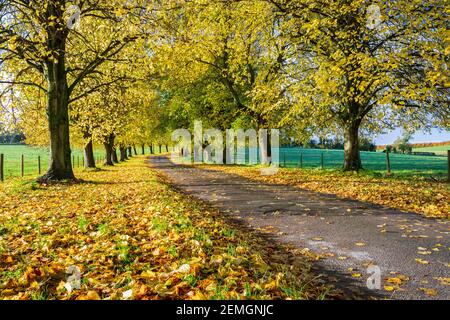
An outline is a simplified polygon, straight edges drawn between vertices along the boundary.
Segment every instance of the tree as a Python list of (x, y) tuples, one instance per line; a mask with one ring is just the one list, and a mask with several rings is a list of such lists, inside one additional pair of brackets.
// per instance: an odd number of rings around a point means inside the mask
[[(270, 6), (263, 2), (254, 2), (212, 1), (208, 3), (201, 1), (192, 1), (165, 13), (164, 17), (167, 22), (161, 26), (161, 33), (166, 35), (153, 47), (166, 80), (161, 88), (170, 99), (166, 99), (166, 103), (177, 109), (184, 108), (188, 111), (188, 122), (192, 127), (194, 120), (203, 120), (205, 126), (209, 126), (224, 131), (232, 127), (263, 129), (278, 125), (278, 118), (270, 112), (283, 100), (284, 91), (278, 77), (284, 61), (284, 49), (277, 40), (277, 22), (273, 18)], [(279, 88), (279, 92), (265, 90), (269, 88)]]
[(412, 138), (411, 134), (406, 132), (403, 136), (398, 138), (392, 145), (394, 152), (400, 152), (404, 154), (408, 154), (412, 153), (412, 145), (410, 144), (411, 136)]
[[(15, 64), (20, 70), (14, 74), (13, 79), (5, 79), (0, 82), (17, 86), (30, 85), (38, 88), (45, 93), (47, 106), (48, 124), (50, 140), (51, 159), (49, 168), (42, 180), (53, 180), (74, 179), (72, 168), (69, 132), (69, 104), (90, 92), (83, 92), (78, 96), (74, 96), (74, 92), (87, 77), (96, 73), (98, 67), (106, 61), (111, 61), (124, 48), (137, 37), (136, 29), (131, 27), (130, 23), (131, 12), (137, 8), (121, 1), (78, 1), (74, 2), (65, 0), (26, 0), (8, 1), (2, 0), (0, 4), (0, 64), (7, 63)], [(102, 38), (101, 45), (94, 46), (87, 43), (92, 35), (92, 26), (96, 24), (101, 27), (110, 21), (108, 32), (101, 33)], [(88, 21), (89, 28), (82, 28), (82, 22), (79, 30), (73, 29), (74, 16), (68, 10), (75, 2), (78, 6), (82, 19)], [(80, 51), (79, 41), (89, 47), (89, 51)], [(31, 73), (33, 78), (45, 79), (45, 83), (29, 81)], [(78, 65), (80, 55), (91, 58)]]
[[(450, 126), (449, 88), (444, 79), (448, 79), (448, 47), (444, 44), (447, 21), (444, 0), (430, 1), (378, 1), (354, 0), (350, 1), (332, 0), (325, 3), (313, 0), (269, 0), (282, 19), (281, 30), (286, 30), (282, 35), (292, 48), (290, 90), (292, 106), (285, 119), (297, 122), (305, 128), (312, 127), (317, 131), (334, 127), (343, 131), (345, 138), (344, 170), (360, 170), (362, 166), (359, 150), (359, 136), (361, 128), (374, 131), (398, 125), (413, 127)], [(372, 11), (379, 14), (371, 15)]]

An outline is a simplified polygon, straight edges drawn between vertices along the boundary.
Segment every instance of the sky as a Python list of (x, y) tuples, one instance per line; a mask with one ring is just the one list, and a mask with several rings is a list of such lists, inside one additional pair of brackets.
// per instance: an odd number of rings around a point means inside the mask
[[(420, 131), (414, 134), (411, 143), (433, 142), (437, 142), (450, 141), (450, 131), (441, 130), (437, 129), (433, 129), (431, 133), (422, 132)], [(399, 137), (403, 134), (403, 129), (397, 129), (397, 130), (378, 136), (375, 140), (377, 145), (382, 145), (391, 144)]]

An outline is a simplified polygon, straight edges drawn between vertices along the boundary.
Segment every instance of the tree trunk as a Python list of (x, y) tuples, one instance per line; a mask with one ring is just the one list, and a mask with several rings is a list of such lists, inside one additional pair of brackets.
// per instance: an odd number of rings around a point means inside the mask
[(66, 77), (64, 69), (56, 65), (49, 64), (48, 87), (48, 104), (47, 109), (50, 137), (50, 153), (51, 155), (49, 168), (47, 172), (41, 179), (47, 181), (71, 180), (75, 179), (72, 168), (70, 143), (69, 126), (68, 106), (69, 96)]
[(133, 157), (132, 151), (132, 147), (128, 147), (128, 157), (131, 157), (129, 158)]
[(227, 164), (227, 159), (231, 159), (232, 156), (231, 151), (225, 144), (225, 147), (223, 149), (222, 154), (223, 152), (223, 157), (221, 165), (222, 164)]
[(135, 145), (133, 145), (133, 150), (136, 157), (138, 155), (137, 150)]
[(84, 149), (85, 168), (96, 168), (95, 158), (94, 156), (93, 147), (93, 143), (91, 139), (86, 145)]
[(104, 166), (114, 166), (113, 156), (114, 142), (115, 138), (113, 134), (110, 134), (106, 139), (104, 143), (105, 151), (105, 159)]
[(112, 153), (112, 157), (113, 163), (117, 164), (118, 163), (119, 163), (117, 152), (117, 148), (113, 147)]
[(150, 145), (150, 154), (154, 154), (153, 147), (153, 145)]
[[(56, 61), (49, 59), (45, 64), (45, 75), (48, 87), (47, 96), (47, 110), (50, 138), (50, 163), (47, 173), (38, 180), (45, 182), (45, 181), (75, 180), (72, 168), (71, 157), (68, 110), (69, 106), (69, 98), (70, 94), (67, 79), (65, 59), (67, 32), (59, 28), (57, 24), (49, 26), (46, 31), (49, 36), (47, 44), (49, 50), (54, 53)], [(50, 2), (46, 10), (48, 15), (57, 17), (61, 15), (60, 4)]]
[(120, 149), (120, 161), (123, 162), (127, 160), (128, 159), (127, 155), (127, 151), (125, 147), (121, 146), (120, 145), (119, 151)]
[(162, 145), (159, 145), (159, 154), (163, 153), (162, 152)]
[(145, 155), (145, 146), (143, 143), (141, 147), (142, 149), (142, 155)]
[(168, 145), (165, 146), (166, 150), (166, 153), (170, 152), (169, 151)]
[(360, 155), (359, 144), (359, 123), (353, 123), (346, 128), (345, 127), (345, 132), (344, 136), (345, 140), (344, 155), (344, 171), (358, 171), (362, 168), (362, 164)]
[(105, 153), (105, 159), (104, 166), (114, 166), (112, 155), (113, 150), (110, 145), (110, 144), (106, 142), (104, 143)]

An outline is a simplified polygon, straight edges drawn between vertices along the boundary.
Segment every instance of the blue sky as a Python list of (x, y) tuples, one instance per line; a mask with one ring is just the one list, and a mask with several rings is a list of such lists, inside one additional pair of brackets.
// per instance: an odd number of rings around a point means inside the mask
[[(433, 129), (431, 133), (422, 132), (418, 132), (413, 135), (413, 139), (411, 140), (413, 143), (430, 142), (435, 142), (450, 141), (450, 131), (441, 130), (437, 129)], [(397, 130), (378, 136), (375, 141), (377, 145), (381, 145), (392, 144), (397, 138), (403, 134), (403, 129), (397, 129)]]

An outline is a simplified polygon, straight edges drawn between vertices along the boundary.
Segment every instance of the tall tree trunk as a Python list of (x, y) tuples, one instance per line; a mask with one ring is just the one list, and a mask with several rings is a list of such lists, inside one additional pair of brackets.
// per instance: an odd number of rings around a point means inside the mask
[(120, 161), (123, 162), (127, 160), (128, 159), (127, 155), (127, 151), (125, 147), (124, 146), (120, 146), (119, 148), (120, 152)]
[(353, 122), (346, 127), (344, 136), (345, 140), (344, 153), (344, 171), (358, 171), (362, 168), (362, 164), (360, 155), (359, 144), (359, 132), (360, 122)]
[(72, 168), (70, 143), (68, 110), (69, 100), (69, 92), (64, 67), (58, 64), (48, 63), (48, 102), (47, 109), (50, 137), (50, 155), (51, 153), (50, 164), (47, 173), (40, 179), (46, 181), (58, 181), (67, 179), (71, 180), (75, 179)]
[(159, 154), (163, 153), (162, 152), (162, 145), (159, 145)]
[(93, 144), (92, 140), (88, 140), (90, 141), (85, 145), (84, 151), (85, 167), (86, 168), (96, 168), (95, 158), (94, 155), (93, 148)]
[(133, 150), (136, 157), (138, 155), (137, 150), (135, 145), (133, 145)]
[(107, 166), (114, 166), (113, 154), (114, 146), (114, 140), (115, 138), (113, 134), (110, 134), (106, 139), (104, 143), (103, 144), (105, 147), (105, 161), (104, 165)]
[(112, 153), (112, 157), (113, 163), (117, 164), (118, 163), (119, 163), (117, 152), (117, 148), (115, 147), (113, 147)]
[(166, 153), (170, 152), (169, 151), (168, 145), (165, 146), (166, 150)]
[(150, 154), (154, 154), (153, 147), (153, 145), (150, 145)]
[(128, 147), (128, 157), (131, 157), (129, 158), (133, 157), (132, 151), (132, 147), (130, 147), (132, 146)]
[(143, 144), (141, 145), (142, 155), (145, 155), (145, 144)]
[(223, 156), (221, 157), (223, 157), (222, 162), (222, 164), (227, 164), (227, 160), (229, 156), (230, 160), (232, 156), (231, 154), (231, 150), (225, 145), (225, 146), (222, 151)]

